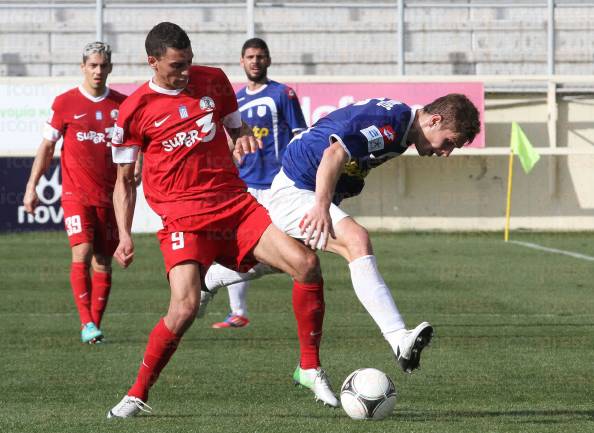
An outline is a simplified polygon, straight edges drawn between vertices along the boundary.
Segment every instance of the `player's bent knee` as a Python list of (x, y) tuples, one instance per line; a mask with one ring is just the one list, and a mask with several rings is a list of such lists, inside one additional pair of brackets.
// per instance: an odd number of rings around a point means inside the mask
[(318, 256), (312, 251), (307, 250), (307, 252), (303, 255), (296, 268), (296, 273), (294, 277), (297, 281), (306, 282), (310, 282), (319, 281), (321, 277), (321, 272), (319, 260)]
[(362, 256), (367, 255), (373, 254), (372, 251), (371, 243), (368, 231), (363, 227), (357, 225), (357, 229), (353, 230), (349, 233), (348, 240), (346, 243), (346, 246), (349, 252), (351, 259)]
[(184, 333), (187, 328), (189, 328), (194, 321), (198, 310), (198, 304), (188, 303), (179, 304), (170, 306), (167, 316), (167, 321), (171, 326), (170, 330), (176, 334), (180, 335)]

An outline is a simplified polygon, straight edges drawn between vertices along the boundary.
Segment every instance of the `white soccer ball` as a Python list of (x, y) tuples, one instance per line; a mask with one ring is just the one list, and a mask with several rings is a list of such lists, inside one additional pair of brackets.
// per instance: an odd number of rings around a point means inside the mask
[(372, 368), (362, 368), (351, 373), (345, 380), (341, 388), (340, 396), (342, 408), (351, 418), (359, 420), (368, 419), (375, 420), (379, 420), (384, 418), (392, 413), (394, 409), (396, 401), (396, 390), (393, 382), (386, 374), (379, 370)]

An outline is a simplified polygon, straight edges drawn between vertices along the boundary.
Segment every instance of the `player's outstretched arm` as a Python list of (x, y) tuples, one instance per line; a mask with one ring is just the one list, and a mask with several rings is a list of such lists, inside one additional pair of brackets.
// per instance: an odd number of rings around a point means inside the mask
[(113, 196), (114, 209), (118, 226), (119, 240), (119, 244), (114, 254), (114, 258), (124, 269), (132, 263), (134, 255), (134, 246), (131, 235), (131, 229), (136, 199), (135, 162), (130, 163), (122, 163), (118, 164), (117, 176)]
[(23, 202), (26, 212), (33, 213), (39, 202), (38, 196), (36, 192), (36, 188), (41, 175), (49, 168), (55, 149), (55, 142), (44, 138), (41, 143), (37, 151), (32, 167), (30, 176), (26, 186), (26, 189)]
[(349, 161), (349, 156), (340, 143), (335, 142), (325, 150), (316, 174), (315, 205), (305, 214), (300, 223), (301, 233), (306, 235), (304, 242), (314, 250), (322, 238), (321, 250), (325, 250), (328, 240), (328, 236), (335, 238), (335, 235), (330, 216), (329, 210), (334, 194), (337, 182), (344, 168), (345, 163)]

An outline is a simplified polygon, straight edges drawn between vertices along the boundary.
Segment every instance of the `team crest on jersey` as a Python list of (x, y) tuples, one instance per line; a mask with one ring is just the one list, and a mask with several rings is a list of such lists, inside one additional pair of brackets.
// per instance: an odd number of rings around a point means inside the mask
[(264, 117), (266, 114), (266, 107), (265, 105), (261, 105), (257, 107), (257, 115), (260, 117)]
[(215, 103), (213, 99), (211, 97), (207, 96), (203, 96), (200, 101), (200, 108), (204, 111), (213, 111), (215, 108)]
[(95, 114), (96, 120), (103, 120), (103, 116), (101, 111), (96, 111), (96, 116)]
[(296, 93), (295, 92), (292, 88), (288, 87), (285, 90), (286, 93), (288, 97), (289, 98), (291, 99), (296, 97)]
[(386, 125), (382, 127), (381, 126), (380, 131), (386, 142), (390, 144), (393, 143), (396, 137), (394, 130), (391, 125)]
[(189, 114), (186, 106), (182, 105), (181, 104), (178, 109), (180, 117), (181, 118), (183, 119), (189, 117)]
[(118, 114), (119, 114), (119, 110), (118, 109), (114, 109), (110, 111), (110, 118), (113, 120), (117, 120)]
[(360, 130), (361, 134), (365, 137), (368, 143), (368, 152), (372, 152), (377, 151), (384, 149), (385, 144), (384, 137), (378, 128), (374, 125), (370, 126), (370, 127)]

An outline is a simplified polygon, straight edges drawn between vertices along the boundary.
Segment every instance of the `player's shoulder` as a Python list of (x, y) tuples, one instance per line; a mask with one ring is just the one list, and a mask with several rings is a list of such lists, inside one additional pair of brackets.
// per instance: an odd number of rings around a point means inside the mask
[(147, 81), (136, 89), (134, 92), (127, 96), (123, 95), (124, 97), (119, 108), (119, 118), (121, 119), (128, 116), (135, 111), (140, 107), (145, 105), (152, 91), (151, 91), (149, 86), (149, 82)]
[(276, 93), (281, 96), (289, 98), (289, 99), (296, 98), (296, 93), (292, 87), (287, 84), (272, 80), (268, 80), (268, 87), (270, 91)]
[(64, 92), (55, 97), (54, 102), (54, 106), (67, 106), (75, 100), (80, 99), (82, 96), (77, 86)]
[(218, 80), (223, 79), (228, 80), (227, 76), (221, 68), (214, 67), (201, 65), (193, 65), (190, 70), (190, 81), (192, 81), (192, 77), (197, 77), (196, 79), (201, 81), (208, 80), (206, 81)]
[(244, 86), (237, 90), (236, 94), (237, 98), (245, 97), (247, 94), (247, 86)]

